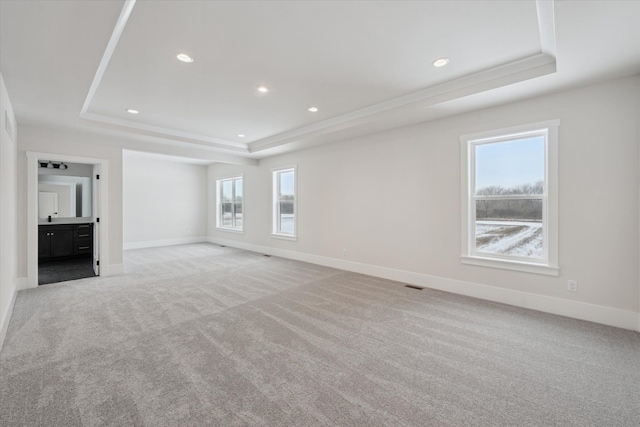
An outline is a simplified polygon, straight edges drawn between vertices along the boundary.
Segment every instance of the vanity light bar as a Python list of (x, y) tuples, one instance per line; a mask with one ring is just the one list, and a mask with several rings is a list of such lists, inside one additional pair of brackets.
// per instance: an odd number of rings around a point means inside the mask
[(58, 164), (59, 163), (54, 163), (50, 161), (48, 162), (39, 162), (40, 168), (55, 169), (65, 170), (69, 167), (62, 162)]

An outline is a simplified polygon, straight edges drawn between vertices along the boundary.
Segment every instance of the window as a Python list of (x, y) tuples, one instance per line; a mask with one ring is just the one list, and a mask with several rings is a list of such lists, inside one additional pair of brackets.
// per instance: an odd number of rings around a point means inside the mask
[(296, 233), (296, 187), (295, 166), (289, 168), (273, 170), (273, 236), (275, 237), (295, 239)]
[(553, 275), (558, 275), (557, 260), (557, 136), (558, 120), (536, 124), (461, 137), (463, 182), (462, 215), (462, 263)]
[(238, 231), (243, 231), (243, 177), (235, 177), (231, 178), (217, 180), (217, 227), (223, 229)]

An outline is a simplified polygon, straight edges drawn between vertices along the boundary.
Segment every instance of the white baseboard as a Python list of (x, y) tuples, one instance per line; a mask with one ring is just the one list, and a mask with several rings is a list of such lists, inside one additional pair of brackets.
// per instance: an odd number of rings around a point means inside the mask
[(126, 243), (123, 244), (123, 250), (136, 249), (156, 247), (178, 245), (182, 244), (197, 243), (207, 242), (207, 237), (199, 236), (201, 237), (192, 237), (172, 239), (160, 240), (138, 242)]
[(350, 261), (264, 246), (213, 237), (209, 237), (207, 241), (218, 244), (316, 264), (420, 286), (473, 297), (554, 314), (632, 330), (640, 331), (640, 313), (587, 303), (552, 297), (452, 279)]
[(5, 318), (0, 319), (0, 350), (1, 352), (8, 329), (9, 324), (11, 319), (17, 295), (18, 289), (18, 280), (16, 280), (13, 293), (9, 305), (7, 312), (4, 317)]

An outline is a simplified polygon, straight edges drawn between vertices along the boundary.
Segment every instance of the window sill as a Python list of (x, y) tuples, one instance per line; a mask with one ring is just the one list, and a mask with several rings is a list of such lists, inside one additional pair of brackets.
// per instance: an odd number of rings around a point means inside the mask
[(517, 271), (538, 274), (553, 276), (559, 276), (559, 269), (560, 268), (542, 264), (529, 263), (509, 260), (504, 260), (492, 258), (487, 258), (475, 256), (461, 256), (461, 262), (464, 264), (487, 267)]
[(216, 230), (226, 232), (238, 234), (244, 234), (244, 230), (242, 229), (237, 229), (220, 227), (216, 226)]
[(297, 241), (297, 237), (293, 235), (278, 234), (272, 233), (271, 236), (271, 238), (279, 239), (284, 240), (293, 241)]

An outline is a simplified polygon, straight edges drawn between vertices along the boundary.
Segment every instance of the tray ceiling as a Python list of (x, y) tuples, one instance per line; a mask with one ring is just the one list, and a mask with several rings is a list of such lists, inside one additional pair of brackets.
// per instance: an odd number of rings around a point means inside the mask
[[(69, 1), (42, 0), (22, 1), (4, 0), (0, 4), (0, 69), (6, 82), (19, 125), (31, 125), (104, 135), (122, 148), (216, 161), (244, 163), (283, 152), (339, 141), (402, 126), (640, 72), (640, 1), (489, 0), (441, 1), (153, 1), (117, 0)], [(176, 60), (178, 52), (193, 56), (192, 64)], [(438, 69), (432, 63), (445, 56), (450, 62)], [(270, 90), (266, 94), (256, 90), (262, 84)], [(129, 114), (126, 109), (138, 110), (140, 114)]]

